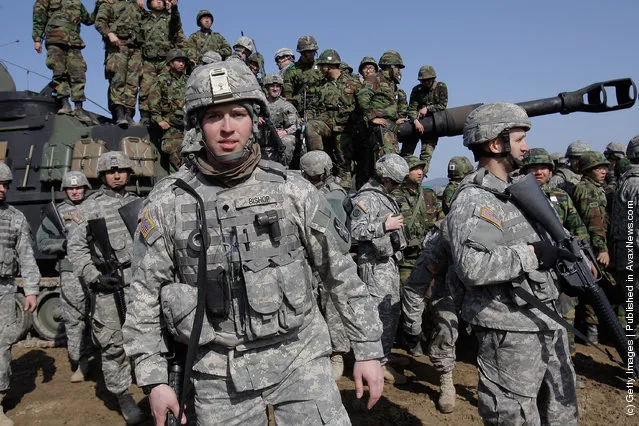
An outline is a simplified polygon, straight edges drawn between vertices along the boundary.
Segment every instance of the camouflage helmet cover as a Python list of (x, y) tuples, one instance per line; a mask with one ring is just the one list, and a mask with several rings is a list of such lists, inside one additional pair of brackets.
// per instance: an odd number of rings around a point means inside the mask
[(0, 162), (0, 182), (12, 182), (13, 179), (11, 170), (9, 166), (3, 162)]
[(567, 148), (565, 156), (568, 157), (580, 157), (584, 152), (592, 150), (590, 144), (582, 140), (578, 140), (571, 143)]
[(629, 142), (626, 149), (626, 155), (628, 159), (633, 161), (639, 159), (639, 135), (638, 135), (634, 137), (629, 141)]
[(527, 132), (531, 127), (531, 122), (525, 110), (521, 107), (515, 104), (502, 102), (496, 102), (482, 105), (470, 112), (465, 122), (463, 130), (463, 142), (464, 146), (469, 147), (482, 144), (497, 138), (502, 131), (514, 128), (524, 128)]
[(341, 65), (341, 58), (339, 54), (336, 50), (332, 49), (327, 49), (321, 53), (316, 61), (316, 65), (328, 64), (332, 64)]
[(436, 73), (433, 67), (429, 65), (424, 65), (419, 69), (418, 76), (418, 80), (428, 79), (435, 78), (437, 77)]
[(586, 151), (580, 156), (579, 161), (579, 165), (582, 172), (601, 166), (606, 166), (610, 165), (610, 163), (601, 152), (595, 151)]
[(401, 56), (398, 52), (393, 50), (389, 50), (384, 52), (380, 58), (379, 62), (379, 66), (389, 66), (394, 65), (401, 69), (405, 67)]
[(69, 171), (63, 175), (61, 186), (63, 190), (68, 188), (83, 187), (90, 188), (89, 182), (86, 176), (82, 172), (78, 171)]
[(617, 159), (618, 160), (625, 157), (626, 153), (626, 147), (622, 143), (618, 142), (610, 142), (606, 147), (604, 154), (607, 158)]
[(196, 24), (197, 26), (201, 26), (200, 23), (201, 18), (205, 17), (206, 16), (210, 17), (212, 22), (214, 21), (214, 18), (212, 14), (209, 10), (202, 9), (197, 13), (196, 20)]
[(203, 54), (202, 59), (202, 63), (205, 64), (209, 64), (214, 62), (218, 62), (222, 61), (222, 56), (217, 52), (213, 50), (208, 50)]
[(339, 66), (339, 69), (344, 72), (350, 74), (352, 74), (354, 70), (353, 69), (349, 64), (345, 62), (341, 62)]
[(311, 177), (319, 176), (323, 174), (330, 175), (332, 171), (333, 165), (331, 158), (324, 150), (314, 150), (306, 153), (300, 159), (300, 170), (305, 174)]
[(538, 165), (543, 165), (547, 166), (552, 171), (554, 168), (554, 163), (549, 154), (544, 148), (532, 148), (524, 154), (523, 164), (521, 169), (524, 174), (529, 166)]
[(272, 73), (272, 74), (268, 74), (264, 77), (263, 82), (264, 86), (276, 84), (283, 85), (283, 79), (280, 73)]
[(408, 165), (409, 169), (410, 170), (411, 170), (417, 167), (423, 168), (426, 164), (426, 161), (422, 160), (415, 156), (412, 155), (404, 158)]
[(378, 68), (378, 64), (376, 60), (372, 57), (368, 56), (362, 59), (359, 65), (358, 70), (361, 74), (361, 71), (364, 65), (373, 65), (376, 69)]
[(132, 163), (130, 159), (127, 155), (120, 151), (112, 151), (101, 154), (99, 158), (97, 168), (98, 173), (102, 173), (114, 169), (128, 169), (133, 171)]
[(280, 57), (289, 56), (294, 57), (295, 55), (293, 51), (291, 49), (287, 48), (281, 48), (277, 50), (274, 56), (275, 62)]
[(300, 53), (304, 51), (314, 51), (318, 50), (318, 44), (315, 38), (310, 35), (306, 35), (308, 36), (303, 36), (298, 39), (296, 51)]
[(397, 154), (391, 153), (392, 154), (387, 154), (378, 159), (375, 166), (377, 175), (381, 178), (388, 178), (397, 183), (402, 183), (409, 173), (409, 168), (407, 162), (402, 157)]
[(255, 47), (254, 43), (252, 39), (246, 36), (242, 36), (237, 39), (233, 45), (233, 49), (239, 46), (244, 48), (248, 50), (250, 55), (255, 51)]
[(455, 156), (450, 159), (448, 165), (448, 175), (449, 179), (461, 179), (463, 178), (474, 170), (474, 168), (471, 162), (467, 157), (463, 156)]
[(174, 60), (177, 59), (183, 59), (188, 62), (188, 57), (183, 50), (178, 48), (175, 48), (170, 50), (167, 54), (166, 59), (166, 63), (169, 64)]

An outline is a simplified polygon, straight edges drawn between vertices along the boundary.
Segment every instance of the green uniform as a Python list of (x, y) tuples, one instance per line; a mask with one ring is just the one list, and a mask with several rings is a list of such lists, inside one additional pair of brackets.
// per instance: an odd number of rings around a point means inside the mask
[(461, 180), (450, 180), (446, 186), (443, 192), (442, 199), (442, 209), (444, 214), (448, 214), (450, 210), (451, 202), (452, 202), (454, 193), (457, 188), (461, 182)]
[(189, 36), (187, 43), (187, 48), (189, 59), (199, 65), (203, 64), (202, 57), (208, 51), (214, 51), (220, 54), (223, 60), (232, 54), (231, 47), (227, 40), (220, 34), (209, 29), (200, 29)]
[(307, 104), (311, 94), (309, 90), (315, 86), (319, 85), (323, 78), (322, 73), (316, 68), (314, 63), (308, 64), (297, 61), (286, 70), (283, 75), (283, 87), (282, 91), (285, 98), (293, 104), (301, 117), (305, 117), (305, 97)]

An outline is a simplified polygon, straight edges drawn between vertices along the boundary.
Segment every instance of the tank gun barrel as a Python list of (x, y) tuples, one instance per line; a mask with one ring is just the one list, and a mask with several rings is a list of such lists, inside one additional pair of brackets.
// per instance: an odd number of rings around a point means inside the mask
[[(629, 78), (594, 83), (578, 90), (570, 92), (563, 92), (554, 97), (516, 103), (526, 110), (530, 117), (559, 113), (568, 114), (575, 112), (583, 112), (598, 113), (630, 108), (635, 104), (637, 96), (637, 88), (634, 82)], [(463, 126), (467, 116), (473, 110), (483, 104), (479, 103), (444, 110), (436, 112), (419, 120), (424, 127), (424, 137), (454, 136), (462, 134)], [(412, 123), (408, 122), (401, 125), (398, 134), (399, 141), (419, 136), (414, 131)], [(616, 103), (611, 102), (607, 89), (614, 89)]]

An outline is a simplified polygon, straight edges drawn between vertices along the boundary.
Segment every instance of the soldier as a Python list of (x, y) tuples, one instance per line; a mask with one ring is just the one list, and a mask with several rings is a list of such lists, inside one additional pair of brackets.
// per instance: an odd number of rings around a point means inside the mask
[[(68, 246), (68, 256), (73, 265), (76, 276), (88, 284), (93, 307), (92, 319), (92, 331), (93, 337), (101, 352), (103, 374), (106, 387), (110, 392), (116, 395), (123, 416), (127, 424), (137, 424), (145, 419), (145, 415), (137, 406), (128, 389), (131, 383), (131, 362), (124, 352), (121, 331), (131, 276), (132, 246), (132, 238), (119, 211), (120, 208), (136, 200), (138, 196), (126, 191), (126, 184), (133, 171), (130, 159), (120, 151), (110, 151), (99, 156), (97, 169), (103, 185), (99, 190), (91, 194), (78, 208), (81, 218), (77, 226), (71, 228)], [(113, 260), (105, 257), (105, 253), (100, 250), (97, 241), (101, 237), (89, 228), (89, 220), (101, 218), (105, 219), (107, 228), (106, 243), (110, 245), (117, 263), (113, 265)], [(116, 269), (117, 273), (107, 270)]]
[(293, 104), (301, 118), (306, 118), (305, 111), (307, 102), (310, 95), (309, 90), (320, 83), (323, 78), (322, 74), (315, 65), (315, 58), (318, 48), (317, 40), (312, 36), (303, 36), (298, 39), (297, 46), (297, 50), (300, 54), (299, 60), (289, 67), (283, 75), (284, 84), (283, 89), (284, 97)]
[(283, 85), (283, 80), (280, 74), (267, 74), (264, 79), (264, 87), (266, 94), (270, 116), (269, 116), (285, 148), (282, 161), (287, 168), (292, 160), (296, 145), (296, 134), (299, 129), (299, 117), (293, 105), (281, 97), (281, 93)]
[(376, 174), (357, 193), (353, 199), (353, 209), (351, 215), (351, 235), (358, 243), (358, 272), (368, 287), (372, 297), (376, 301), (378, 314), (383, 326), (382, 341), (384, 356), (381, 361), (384, 368), (384, 378), (388, 383), (403, 384), (407, 382), (405, 377), (388, 364), (399, 320), (400, 310), (400, 287), (398, 265), (402, 260), (402, 251), (407, 244), (404, 228), (404, 220), (399, 207), (391, 194), (404, 180), (409, 172), (407, 162), (397, 154), (388, 154), (381, 157), (376, 164)]
[(567, 167), (568, 162), (567, 158), (565, 158), (564, 154), (559, 152), (555, 152), (550, 154), (550, 158), (552, 159), (554, 166), (554, 170), (556, 170), (560, 168), (561, 167)]
[(360, 82), (362, 83), (369, 77), (377, 73), (378, 71), (378, 65), (376, 60), (372, 57), (366, 56), (361, 61), (359, 65), (358, 71), (360, 75)]
[[(446, 110), (448, 101), (448, 94), (447, 85), (443, 82), (435, 80), (437, 76), (433, 67), (429, 65), (425, 65), (420, 68), (418, 75), (419, 84), (412, 88), (408, 109), (408, 114), (409, 118), (412, 122), (417, 134), (422, 135), (425, 130), (419, 120), (436, 112)], [(420, 159), (425, 160), (424, 173), (426, 174), (429, 169), (429, 165), (438, 140), (437, 137), (426, 138), (421, 136), (421, 148)], [(417, 142), (417, 137), (410, 140), (403, 141), (401, 151), (401, 156), (413, 155)]]
[(574, 370), (569, 354), (567, 334), (563, 327), (538, 309), (525, 303), (518, 294), (529, 293), (553, 311), (559, 294), (550, 269), (558, 258), (568, 255), (541, 239), (534, 227), (512, 202), (498, 197), (510, 184), (509, 173), (522, 163), (524, 153), (528, 150), (525, 135), (532, 125), (524, 109), (511, 103), (491, 103), (480, 106), (469, 114), (464, 125), (463, 142), (473, 153), (479, 164), (478, 170), (466, 178), (458, 190), (446, 220), (456, 272), (466, 288), (461, 315), (472, 327), (478, 342), (478, 411), (486, 424), (548, 424), (577, 425), (577, 407)]
[(166, 58), (170, 50), (174, 48), (185, 49), (187, 40), (183, 32), (181, 20), (177, 4), (179, 0), (147, 0), (148, 12), (143, 15), (140, 30), (140, 42), (143, 62), (139, 87), (139, 105), (141, 121), (145, 125), (149, 125), (151, 118), (151, 105), (149, 105), (149, 97), (159, 74), (166, 68)]
[[(46, 254), (57, 256), (59, 260), (55, 268), (60, 275), (61, 302), (62, 314), (66, 332), (68, 355), (73, 373), (70, 379), (72, 383), (84, 381), (88, 371), (88, 348), (85, 340), (87, 316), (87, 296), (83, 285), (73, 273), (73, 266), (67, 255), (67, 237), (72, 227), (76, 227), (80, 220), (80, 215), (77, 209), (84, 199), (86, 191), (91, 188), (86, 176), (80, 171), (71, 171), (64, 174), (61, 186), (66, 193), (67, 199), (56, 206), (59, 218), (44, 216), (35, 236), (39, 250)], [(56, 224), (63, 226), (65, 232), (61, 234), (59, 229), (55, 224), (60, 218), (63, 222)]]
[[(349, 325), (347, 333), (356, 357), (354, 372), (358, 399), (362, 394), (362, 378), (367, 381), (371, 391), (370, 408), (380, 396), (384, 377), (378, 360), (382, 355), (380, 342), (381, 326), (373, 314), (374, 305), (349, 256), (350, 237), (343, 223), (336, 218), (320, 192), (298, 174), (287, 171), (277, 163), (261, 160), (260, 146), (255, 142), (259, 113), (267, 109), (265, 96), (249, 68), (238, 60), (196, 67), (187, 84), (185, 110), (187, 119), (203, 137), (204, 146), (194, 168), (184, 168), (157, 184), (146, 201), (134, 246), (134, 278), (124, 334), (126, 351), (135, 361), (136, 380), (148, 396), (156, 424), (163, 424), (168, 410), (179, 417), (180, 406), (173, 389), (167, 385), (166, 337), (191, 344), (188, 359), (195, 359), (194, 365), (185, 364), (185, 393), (192, 384), (195, 388), (195, 409), (198, 425), (267, 423), (265, 405), (273, 405), (277, 424), (347, 424), (348, 417), (335, 382), (331, 379), (329, 334), (313, 298), (312, 271), (317, 271), (330, 293), (337, 309)], [(198, 286), (205, 286), (210, 296), (196, 303)], [(219, 85), (211, 86), (211, 72), (215, 69)], [(187, 321), (171, 315), (190, 311)]]
[(142, 14), (141, 9), (128, 0), (117, 0), (112, 2), (106, 2), (99, 8), (95, 21), (95, 28), (102, 36), (105, 43), (105, 78), (109, 81), (108, 98), (117, 125), (126, 129), (133, 121), (137, 99), (140, 74), (142, 67), (142, 58), (139, 46), (140, 41), (138, 35)]
[(622, 144), (618, 142), (611, 142), (606, 147), (604, 154), (605, 157), (610, 163), (603, 187), (608, 201), (608, 209), (612, 208), (612, 200), (615, 194), (617, 183), (617, 179), (615, 171), (619, 161), (625, 158), (626, 154), (626, 147)]
[(6, 202), (6, 197), (12, 178), (11, 169), (4, 162), (0, 162), (0, 257), (1, 261), (0, 266), (0, 361), (0, 426), (11, 426), (15, 423), (4, 414), (2, 407), (2, 402), (9, 390), (10, 380), (11, 347), (18, 338), (21, 330), (17, 322), (16, 304), (14, 295), (17, 291), (15, 279), (19, 269), (22, 278), (23, 288), (25, 296), (24, 305), (24, 312), (34, 312), (37, 304), (37, 296), (39, 292), (40, 274), (34, 255), (30, 228), (24, 214)]
[(465, 176), (473, 172), (474, 168), (470, 160), (464, 156), (455, 156), (450, 159), (448, 165), (448, 174), (449, 182), (444, 189), (442, 197), (442, 209), (444, 214), (448, 214), (453, 197), (454, 192)]
[(152, 122), (160, 128), (162, 133), (159, 149), (163, 154), (162, 164), (172, 172), (178, 169), (181, 164), (180, 150), (184, 137), (184, 115), (183, 111), (184, 101), (184, 95), (187, 79), (186, 65), (188, 60), (187, 56), (181, 49), (173, 49), (167, 54), (166, 61), (169, 67), (160, 73), (149, 96), (148, 102), (152, 116)]
[(264, 57), (259, 52), (255, 52), (248, 57), (247, 63), (249, 67), (256, 77), (259, 84), (263, 87), (262, 79), (265, 75), (264, 68)]
[(341, 184), (347, 191), (351, 186), (351, 171), (353, 152), (352, 140), (353, 116), (356, 106), (355, 95), (361, 86), (358, 80), (340, 70), (341, 59), (337, 51), (329, 49), (323, 51), (316, 62), (325, 79), (312, 89), (312, 95), (307, 106), (307, 113), (306, 134), (308, 151), (323, 150), (328, 153), (332, 160)]
[(549, 186), (562, 189), (572, 197), (574, 191), (575, 185), (579, 183), (581, 179), (581, 175), (579, 169), (579, 159), (584, 152), (591, 150), (590, 145), (586, 142), (579, 140), (570, 144), (567, 149), (565, 156), (567, 158), (568, 162), (567, 166), (561, 166), (555, 170), (555, 172), (549, 182)]
[(196, 22), (200, 29), (189, 36), (187, 43), (187, 51), (191, 62), (195, 65), (200, 65), (204, 63), (202, 59), (203, 55), (208, 51), (217, 51), (224, 60), (231, 55), (231, 47), (226, 39), (219, 33), (211, 31), (211, 27), (214, 21), (214, 18), (211, 12), (203, 9), (198, 12), (196, 18)]
[(293, 65), (295, 61), (294, 54), (292, 50), (288, 48), (281, 48), (276, 51), (274, 58), (276, 64), (282, 77), (288, 68), (289, 68)]
[[(100, 5), (100, 1), (96, 2), (96, 8), (91, 16), (79, 0), (36, 0), (33, 9), (33, 27), (32, 36), (35, 52), (42, 53), (42, 40), (44, 39), (47, 52), (46, 66), (53, 71), (52, 82), (58, 98), (62, 104), (57, 114), (74, 114), (80, 120), (87, 123), (92, 120), (83, 109), (83, 103), (86, 99), (84, 89), (86, 82), (86, 71), (87, 67), (81, 51), (86, 45), (80, 36), (80, 24), (93, 25), (97, 9)], [(69, 104), (69, 96), (74, 103), (75, 109)]]

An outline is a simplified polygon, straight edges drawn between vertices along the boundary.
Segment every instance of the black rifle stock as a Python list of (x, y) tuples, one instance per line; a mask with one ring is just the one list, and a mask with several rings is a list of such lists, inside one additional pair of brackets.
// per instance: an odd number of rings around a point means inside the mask
[[(626, 336), (622, 325), (619, 321), (608, 299), (601, 288), (597, 283), (600, 279), (595, 279), (590, 268), (591, 262), (599, 270), (600, 278), (603, 272), (599, 269), (595, 256), (588, 243), (578, 239), (568, 233), (561, 224), (551, 204), (535, 179), (532, 175), (527, 175), (524, 179), (508, 187), (506, 191), (521, 211), (529, 218), (541, 226), (550, 236), (556, 246), (569, 251), (579, 259), (574, 261), (559, 258), (554, 269), (564, 282), (562, 287), (569, 291), (573, 290), (585, 296), (594, 309), (601, 323), (609, 333), (615, 348), (622, 359), (626, 369), (629, 365), (628, 342), (631, 338)], [(634, 365), (635, 374), (639, 374), (639, 366)]]
[(52, 223), (58, 232), (60, 236), (62, 236), (66, 239), (67, 235), (67, 231), (59, 212), (56, 207), (53, 201), (44, 206), (42, 210), (42, 216), (48, 218)]
[[(173, 352), (166, 357), (169, 364), (168, 367), (168, 384), (175, 392), (179, 401), (183, 388), (184, 367), (186, 347), (182, 344), (180, 344), (171, 339), (171, 344), (173, 347)], [(167, 413), (166, 426), (178, 426), (177, 419), (170, 410)]]
[(143, 203), (144, 198), (138, 198), (134, 200), (123, 206), (118, 209), (118, 212), (124, 223), (131, 237), (133, 237), (138, 223), (138, 215)]

